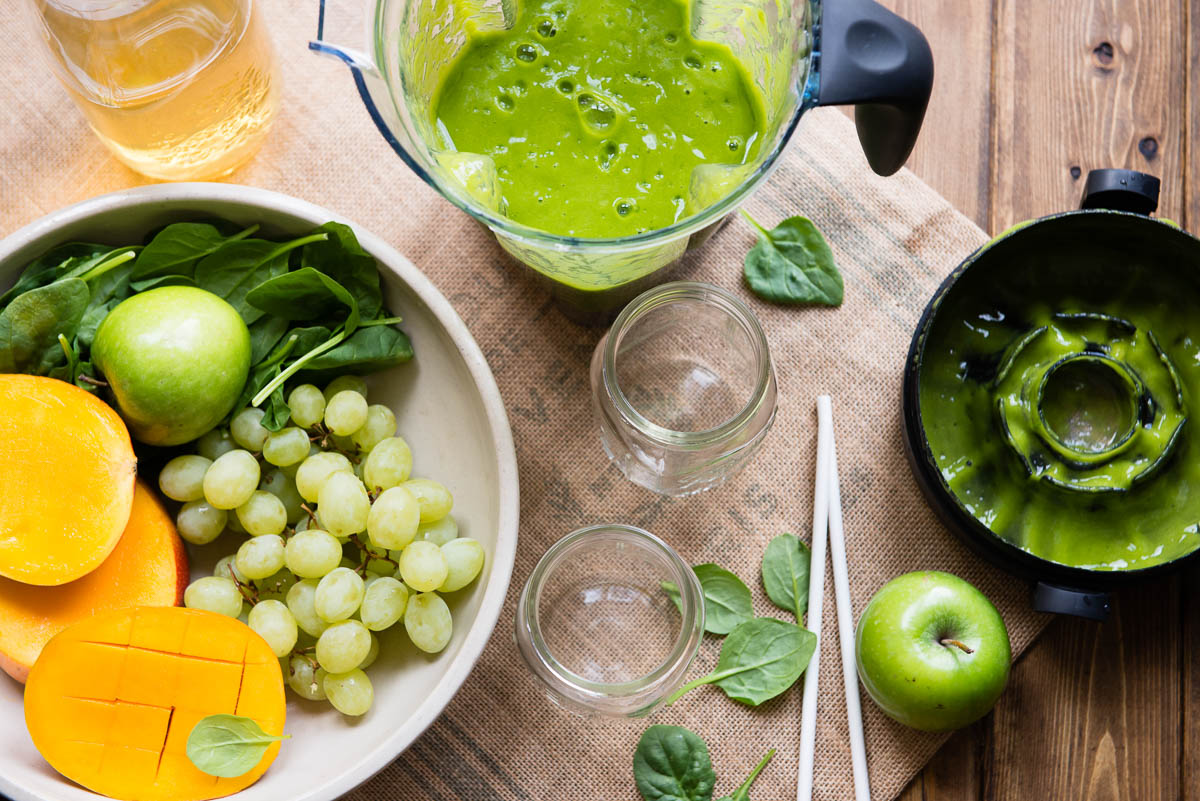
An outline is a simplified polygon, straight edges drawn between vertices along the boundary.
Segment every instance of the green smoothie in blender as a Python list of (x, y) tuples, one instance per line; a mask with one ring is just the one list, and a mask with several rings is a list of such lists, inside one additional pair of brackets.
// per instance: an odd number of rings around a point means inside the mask
[(692, 171), (702, 165), (743, 165), (754, 161), (764, 129), (763, 101), (745, 69), (725, 45), (692, 38), (688, 7), (682, 0), (538, 0), (526, 4), (509, 30), (475, 32), (438, 89), (434, 107), (435, 124), (447, 150), (490, 159), (501, 212), (517, 222), (556, 234), (592, 238), (622, 237), (664, 227), (696, 212), (717, 198), (697, 200)]

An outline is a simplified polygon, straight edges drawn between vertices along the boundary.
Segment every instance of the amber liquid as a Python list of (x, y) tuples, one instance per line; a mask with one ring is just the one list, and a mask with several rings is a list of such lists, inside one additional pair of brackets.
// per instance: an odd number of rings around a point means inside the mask
[(52, 64), (98, 136), (120, 160), (144, 175), (167, 180), (209, 179), (230, 172), (255, 154), (264, 140), (278, 106), (278, 80), (272, 52), (261, 13), (251, 0), (37, 0), (37, 10), (50, 49)]

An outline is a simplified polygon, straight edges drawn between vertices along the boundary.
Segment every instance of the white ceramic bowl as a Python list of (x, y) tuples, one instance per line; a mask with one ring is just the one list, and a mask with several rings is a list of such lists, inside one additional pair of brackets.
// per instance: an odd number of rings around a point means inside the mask
[[(379, 261), (388, 308), (405, 319), (401, 327), (411, 337), (416, 355), (413, 362), (371, 378), (371, 401), (385, 403), (396, 412), (399, 430), (415, 451), (415, 473), (443, 480), (455, 495), (454, 513), (463, 534), (480, 540), (489, 556), (478, 582), (449, 598), (455, 622), (454, 635), (443, 653), (426, 656), (397, 636), (387, 638), (378, 662), (368, 671), (375, 688), (375, 707), (361, 719), (344, 718), (326, 703), (306, 702), (288, 691), (287, 742), (261, 781), (232, 797), (244, 801), (326, 801), (341, 796), (394, 760), (438, 717), (469, 674), (494, 629), (509, 584), (517, 539), (518, 481), (511, 432), (496, 384), (477, 344), (445, 298), (414, 265), (375, 235), (353, 226), (363, 248)], [(277, 193), (233, 185), (196, 183), (150, 186), (93, 198), (43, 217), (0, 242), (0, 288), (7, 288), (30, 260), (60, 242), (85, 239), (118, 245), (139, 242), (150, 229), (175, 221), (215, 215), (246, 225), (260, 222), (264, 236), (297, 235), (338, 216), (317, 206)], [(93, 801), (100, 797), (60, 777), (36, 752), (23, 723), (22, 686), (0, 673), (0, 794), (16, 801)], [(211, 550), (193, 561), (200, 566), (217, 557)]]

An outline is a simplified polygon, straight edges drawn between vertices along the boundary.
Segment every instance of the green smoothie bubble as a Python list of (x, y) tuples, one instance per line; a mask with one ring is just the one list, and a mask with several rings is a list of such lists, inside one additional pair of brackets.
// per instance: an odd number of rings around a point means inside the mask
[(693, 39), (687, 6), (678, 0), (545, 0), (525, 5), (511, 30), (476, 32), (438, 90), (434, 108), (435, 123), (446, 147), (467, 157), (459, 161), (496, 183), (499, 197), (487, 191), (489, 206), (518, 222), (557, 234), (597, 238), (626, 236), (663, 227), (696, 212), (720, 198), (695, 192), (692, 170), (701, 165), (742, 165), (754, 161), (763, 135), (764, 105), (747, 72), (725, 45)]

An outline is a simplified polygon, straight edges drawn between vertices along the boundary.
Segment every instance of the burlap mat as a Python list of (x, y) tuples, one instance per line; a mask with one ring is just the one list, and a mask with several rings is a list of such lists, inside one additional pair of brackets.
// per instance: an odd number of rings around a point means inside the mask
[[(747, 298), (766, 329), (778, 374), (780, 411), (764, 449), (746, 472), (720, 490), (679, 501), (666, 500), (625, 482), (605, 460), (591, 425), (587, 365), (600, 331), (571, 325), (483, 230), (415, 178), (375, 132), (343, 66), (308, 53), (306, 43), (315, 30), (316, 1), (265, 0), (283, 67), (284, 110), (263, 153), (230, 180), (290, 193), (328, 207), (392, 242), (432, 278), (465, 318), (495, 372), (514, 429), (522, 488), (520, 543), (508, 602), (490, 646), (447, 712), (409, 752), (349, 797), (358, 800), (611, 799), (636, 798), (631, 775), (631, 753), (645, 722), (587, 720), (566, 716), (544, 700), (517, 655), (511, 636), (515, 598), (537, 559), (552, 542), (576, 526), (618, 520), (654, 530), (693, 562), (715, 561), (738, 572), (754, 588), (759, 612), (770, 615), (758, 579), (758, 561), (769, 536), (789, 529), (808, 539), (815, 449), (815, 395), (828, 391), (834, 403), (855, 613), (887, 578), (917, 568), (943, 568), (968, 578), (997, 603), (1008, 624), (1016, 654), (1026, 649), (1044, 623), (1027, 608), (1027, 587), (980, 563), (955, 542), (925, 507), (902, 454), (899, 397), (903, 358), (916, 317), (939, 280), (986, 236), (907, 171), (886, 180), (872, 176), (858, 149), (851, 123), (835, 110), (807, 115), (778, 171), (747, 207), (768, 226), (796, 212), (812, 217), (827, 235), (846, 280), (845, 306), (837, 310), (772, 307), (751, 298), (740, 282), (741, 260), (755, 238), (744, 221), (734, 221), (683, 265), (679, 273), (726, 287)], [(0, 234), (66, 204), (144, 181), (109, 157), (45, 67), (29, 32), (10, 22), (10, 40), (0, 59)], [(719, 778), (718, 795), (730, 792), (769, 746), (780, 751), (756, 785), (754, 797), (774, 801), (794, 795), (800, 704), (799, 687), (756, 710), (737, 705), (712, 688), (698, 689), (654, 721), (688, 725), (709, 741)], [(816, 798), (841, 801), (852, 796), (834, 608), (830, 595), (824, 629)], [(897, 794), (944, 740), (895, 725), (864, 702), (874, 799), (887, 801)], [(694, 667), (697, 675), (714, 664), (720, 642), (709, 637)], [(0, 17), (12, 21), (24, 10), (18, 0), (0, 0)]]

